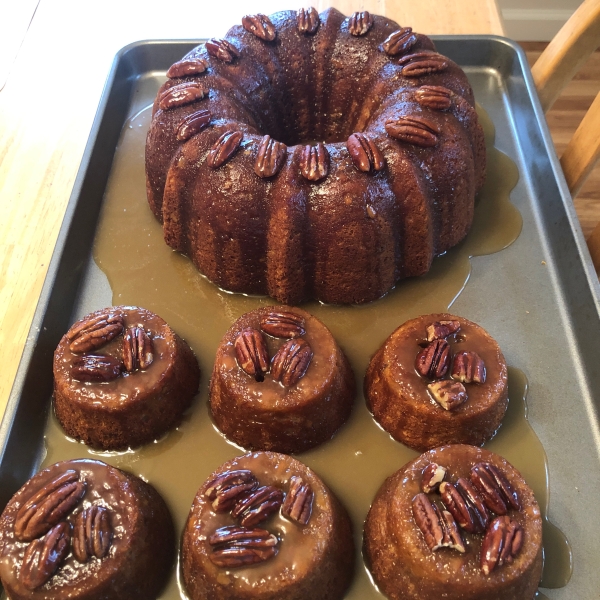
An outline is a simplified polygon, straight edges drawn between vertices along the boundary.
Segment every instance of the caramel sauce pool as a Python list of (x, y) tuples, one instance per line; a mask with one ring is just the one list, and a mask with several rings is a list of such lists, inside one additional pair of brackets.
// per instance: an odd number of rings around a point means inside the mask
[[(171, 250), (163, 241), (161, 228), (148, 207), (145, 194), (144, 147), (150, 116), (149, 106), (127, 121), (117, 148), (95, 242), (94, 259), (111, 284), (113, 305), (124, 304), (142, 306), (160, 315), (193, 347), (202, 369), (200, 392), (180, 427), (158, 441), (139, 450), (117, 453), (94, 452), (66, 437), (53, 416), (49, 419), (45, 465), (71, 458), (95, 457), (138, 475), (155, 486), (169, 504), (178, 533), (182, 530), (198, 486), (223, 462), (243, 452), (225, 440), (213, 426), (207, 407), (209, 379), (218, 342), (235, 319), (248, 310), (275, 303), (269, 298), (225, 293), (201, 276), (187, 258)], [(474, 224), (465, 242), (435, 261), (429, 275), (403, 282), (383, 299), (364, 306), (330, 306), (312, 303), (302, 306), (326, 323), (349, 358), (357, 379), (358, 393), (350, 420), (328, 444), (297, 456), (319, 474), (348, 508), (354, 524), (357, 568), (354, 582), (346, 597), (353, 600), (381, 599), (364, 566), (360, 552), (363, 523), (373, 498), (382, 481), (418, 454), (395, 441), (375, 423), (366, 407), (362, 392), (363, 377), (370, 357), (399, 324), (422, 313), (445, 312), (469, 280), (470, 257), (499, 251), (517, 238), (522, 227), (520, 212), (509, 202), (509, 194), (519, 178), (516, 165), (506, 156), (493, 148), (493, 127), (487, 115), (480, 110), (488, 144), (488, 175), (486, 184), (477, 201)], [(485, 446), (507, 458), (521, 472), (533, 490), (545, 516), (549, 500), (546, 454), (526, 419), (526, 378), (520, 370), (509, 368), (509, 409), (497, 436)], [(560, 587), (566, 585), (571, 573), (571, 551), (564, 535), (545, 519), (544, 530), (545, 566), (542, 587)], [(161, 599), (176, 600), (183, 596), (175, 569)], [(150, 103), (155, 91), (146, 96)]]

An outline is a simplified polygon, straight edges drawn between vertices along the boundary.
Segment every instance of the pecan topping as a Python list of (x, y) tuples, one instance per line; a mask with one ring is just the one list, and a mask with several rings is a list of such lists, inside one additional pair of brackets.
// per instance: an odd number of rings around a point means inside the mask
[(177, 141), (186, 141), (204, 129), (210, 122), (211, 118), (211, 113), (207, 110), (203, 109), (186, 116), (180, 123), (177, 130)]
[(206, 93), (205, 89), (195, 82), (187, 82), (173, 86), (161, 94), (159, 101), (159, 108), (163, 110), (168, 110), (183, 106), (194, 102), (203, 98)]
[(305, 526), (309, 521), (312, 513), (312, 507), (314, 494), (309, 484), (303, 481), (300, 476), (292, 476), (290, 480), (290, 486), (284, 502), (281, 508), (281, 513), (286, 517)]
[(442, 501), (448, 510), (461, 528), (470, 533), (475, 533), (479, 531), (478, 523), (475, 518), (468, 504), (454, 485), (448, 482), (442, 482), (439, 489)]
[(414, 115), (412, 116), (403, 116), (399, 117), (395, 120), (390, 120), (386, 122), (385, 127), (386, 131), (390, 136), (403, 142), (422, 147), (432, 147), (437, 144), (440, 131), (437, 125), (432, 121), (423, 117)]
[(486, 379), (486, 371), (484, 362), (476, 352), (470, 351), (458, 352), (454, 357), (454, 361), (451, 376), (455, 380), (465, 383), (484, 383)]
[(92, 318), (86, 319), (75, 325), (67, 332), (66, 336), (68, 341), (70, 342), (69, 347), (71, 351), (79, 353), (88, 352), (104, 345), (122, 332), (124, 325), (122, 316), (114, 313), (106, 312)]
[(506, 515), (509, 506), (516, 510), (520, 510), (521, 504), (517, 494), (504, 475), (500, 470), (493, 465), (489, 463), (482, 462), (477, 464), (471, 469), (470, 478), (473, 485), (480, 494), (484, 503), (489, 510), (499, 515)]
[(463, 478), (459, 478), (454, 486), (463, 498), (469, 507), (474, 518), (477, 529), (479, 533), (482, 533), (486, 528), (490, 518), (489, 514), (480, 496), (472, 485), (471, 482)]
[(485, 575), (489, 575), (496, 567), (500, 567), (504, 564), (511, 564), (522, 548), (524, 531), (521, 525), (516, 521), (507, 516), (501, 516), (495, 518), (490, 524), (483, 539), (480, 558), (481, 569)]
[(60, 522), (79, 502), (85, 493), (86, 485), (84, 481), (79, 481), (79, 474), (73, 470), (69, 470), (45, 485), (31, 496), (19, 509), (16, 514), (14, 527), (15, 537), (18, 541), (27, 542), (43, 535)]
[(443, 321), (436, 321), (427, 327), (426, 331), (427, 333), (427, 341), (431, 341), (445, 338), (452, 334), (457, 333), (460, 329), (460, 322), (455, 320), (445, 320)]
[(287, 154), (287, 146), (284, 144), (273, 139), (268, 135), (265, 135), (260, 142), (254, 168), (255, 173), (260, 177), (265, 178), (270, 177), (278, 173), (285, 161)]
[(372, 140), (362, 133), (358, 132), (351, 135), (348, 139), (346, 145), (354, 164), (358, 170), (368, 173), (373, 170), (378, 171), (382, 170), (385, 165), (385, 159), (373, 140)]
[(123, 342), (123, 359), (126, 371), (131, 372), (140, 369), (147, 369), (152, 363), (154, 358), (153, 349), (153, 343), (151, 339), (142, 327), (132, 326), (127, 329), (124, 335)]
[(430, 383), (427, 387), (435, 401), (446, 410), (451, 411), (455, 409), (466, 401), (468, 397), (466, 390), (462, 383), (450, 380), (441, 380)]
[(404, 56), (398, 60), (398, 64), (402, 66), (402, 75), (409, 77), (417, 77), (442, 71), (448, 67), (448, 63), (445, 57), (437, 53), (429, 52), (420, 52)]
[(302, 8), (298, 10), (297, 17), (297, 23), (299, 33), (311, 34), (315, 33), (319, 26), (320, 20), (319, 14), (313, 6), (307, 9)]
[(23, 585), (29, 590), (33, 590), (45, 584), (54, 574), (69, 553), (70, 539), (70, 524), (64, 520), (49, 530), (44, 538), (34, 540), (27, 548), (24, 555), (19, 577)]
[(289, 387), (294, 385), (304, 376), (313, 356), (312, 350), (308, 342), (301, 338), (291, 339), (284, 343), (273, 358), (271, 368), (271, 374), (275, 380), (281, 382), (284, 386)]
[(466, 549), (458, 526), (454, 518), (450, 512), (443, 509), (440, 513), (440, 521), (444, 534), (442, 544), (444, 547), (448, 547), (456, 550), (461, 553), (465, 553)]
[(368, 11), (355, 11), (349, 19), (348, 29), (352, 36), (363, 36), (369, 31), (373, 24), (373, 18)]
[(267, 518), (281, 507), (284, 497), (283, 492), (279, 489), (272, 486), (263, 486), (258, 488), (237, 502), (231, 513), (234, 518), (239, 518), (242, 526), (247, 527), (253, 527)]
[(178, 78), (192, 75), (196, 75), (204, 73), (208, 67), (208, 63), (205, 59), (198, 58), (188, 59), (181, 60), (173, 64), (169, 69), (166, 74), (168, 78)]
[(263, 335), (259, 330), (251, 328), (247, 328), (242, 330), (235, 341), (235, 351), (237, 360), (241, 368), (249, 375), (253, 376), (258, 381), (264, 381), (264, 374), (268, 371), (269, 365), (268, 349)]
[(450, 108), (452, 103), (452, 92), (448, 88), (441, 86), (436, 86), (424, 85), (415, 92), (415, 96), (418, 103), (422, 106), (435, 110), (446, 110)]
[(245, 566), (263, 562), (276, 555), (278, 540), (276, 536), (263, 529), (252, 529), (244, 527), (231, 526), (218, 529), (209, 537), (209, 543), (214, 551), (208, 556), (212, 562), (219, 567), (232, 568)]
[(305, 321), (303, 317), (295, 313), (287, 311), (273, 311), (261, 318), (260, 325), (261, 329), (270, 336), (281, 338), (294, 338), (299, 337), (305, 334)]
[(425, 541), (430, 550), (434, 551), (442, 547), (444, 540), (444, 530), (441, 526), (437, 511), (425, 493), (419, 493), (412, 499), (412, 508), (413, 516), (417, 525), (423, 534)]
[(433, 380), (442, 378), (448, 370), (450, 363), (450, 347), (447, 341), (443, 339), (437, 339), (430, 343), (418, 353), (415, 362), (415, 368), (419, 375)]
[(70, 372), (71, 377), (77, 381), (98, 383), (111, 381), (119, 377), (124, 367), (123, 363), (117, 358), (111, 356), (93, 355), (83, 355), (85, 356), (75, 358), (72, 364)]
[(438, 490), (440, 484), (444, 481), (447, 471), (445, 468), (435, 463), (431, 463), (425, 467), (422, 473), (421, 486), (421, 491), (425, 493), (433, 492)]
[(329, 169), (329, 154), (324, 144), (320, 142), (315, 146), (305, 145), (300, 161), (301, 174), (307, 179), (311, 181), (319, 181), (327, 176)]
[(416, 35), (412, 33), (412, 27), (403, 27), (389, 35), (387, 39), (381, 44), (380, 49), (390, 56), (395, 56), (399, 54), (404, 53), (410, 49), (417, 41)]
[(227, 131), (220, 136), (209, 152), (207, 158), (207, 165), (212, 168), (217, 168), (223, 164), (232, 157), (239, 147), (243, 139), (243, 133), (240, 131)]
[(206, 49), (210, 55), (226, 63), (231, 63), (235, 58), (239, 56), (239, 52), (235, 46), (226, 40), (213, 38), (205, 43)]
[(227, 512), (233, 508), (238, 501), (257, 488), (259, 484), (250, 470), (233, 470), (219, 475), (208, 484), (205, 495), (212, 503), (213, 509), (218, 513)]
[(107, 555), (111, 545), (113, 532), (110, 520), (109, 510), (102, 506), (93, 505), (80, 512), (76, 517), (73, 535), (73, 553), (76, 559), (81, 563), (85, 563), (93, 556), (100, 559)]
[(276, 36), (276, 31), (275, 27), (269, 18), (263, 14), (258, 14), (254, 15), (248, 15), (243, 17), (242, 22), (243, 27), (248, 31), (263, 40), (268, 41), (273, 41)]

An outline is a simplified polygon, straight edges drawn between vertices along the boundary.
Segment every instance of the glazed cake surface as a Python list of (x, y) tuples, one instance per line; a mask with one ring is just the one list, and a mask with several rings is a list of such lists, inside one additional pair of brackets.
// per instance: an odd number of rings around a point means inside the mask
[(146, 146), (147, 193), (151, 209), (163, 225), (165, 240), (171, 247), (188, 255), (199, 270), (220, 287), (237, 292), (268, 295), (290, 305), (312, 298), (331, 303), (356, 303), (372, 301), (388, 292), (401, 278), (427, 273), (433, 259), (464, 239), (473, 220), (474, 199), (485, 178), (485, 144), (467, 77), (453, 61), (437, 53), (430, 39), (383, 17), (358, 12), (347, 18), (333, 8), (319, 14), (313, 9), (248, 16), (222, 38), (200, 45), (168, 70), (168, 80), (158, 92)]

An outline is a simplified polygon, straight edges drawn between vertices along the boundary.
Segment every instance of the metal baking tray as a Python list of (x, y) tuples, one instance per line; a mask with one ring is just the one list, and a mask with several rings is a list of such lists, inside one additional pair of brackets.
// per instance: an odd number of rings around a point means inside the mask
[[(454, 304), (452, 310), (491, 327), (509, 362), (523, 370), (529, 379), (528, 418), (547, 452), (551, 496), (548, 516), (569, 538), (573, 552), (574, 573), (569, 584), (563, 589), (543, 590), (549, 598), (595, 598), (600, 582), (596, 559), (600, 546), (592, 519), (600, 496), (598, 412), (600, 383), (600, 369), (597, 358), (600, 344), (599, 286), (536, 94), (524, 53), (517, 44), (503, 38), (488, 36), (434, 37), (438, 50), (463, 66), (472, 83), (477, 100), (490, 115), (496, 127), (496, 146), (516, 162), (521, 176), (510, 198), (523, 217), (523, 232), (511, 246), (497, 254), (473, 258), (470, 280)], [(61, 336), (76, 318), (100, 306), (93, 304), (100, 297), (110, 305), (110, 295), (96, 289), (95, 267), (90, 253), (119, 134), (135, 107), (141, 83), (150, 81), (157, 88), (169, 66), (202, 40), (188, 41), (143, 41), (128, 46), (118, 53), (103, 92), (17, 374), (0, 428), (0, 508), (37, 469), (44, 455), (44, 434), (52, 391), (52, 354)]]

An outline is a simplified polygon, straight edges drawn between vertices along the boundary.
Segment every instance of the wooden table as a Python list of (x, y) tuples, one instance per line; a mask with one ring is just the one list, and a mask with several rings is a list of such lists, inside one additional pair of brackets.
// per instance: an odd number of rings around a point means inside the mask
[[(260, 12), (268, 14), (295, 5), (287, 0), (230, 0), (226, 3), (203, 0), (174, 0), (160, 3), (154, 0), (104, 0), (100, 3), (83, 0), (19, 0), (0, 12), (0, 277), (0, 416), (4, 411), (26, 339), (101, 93), (114, 55), (121, 47), (136, 40), (154, 38), (190, 39), (223, 35), (232, 24), (240, 22), (243, 15)], [(385, 15), (420, 32), (431, 34), (504, 34), (503, 26), (495, 0), (363, 0), (320, 0), (313, 4), (320, 10), (334, 5), (347, 15), (358, 9)]]

